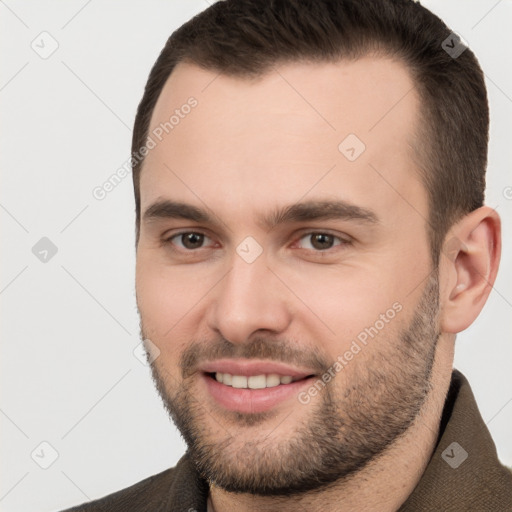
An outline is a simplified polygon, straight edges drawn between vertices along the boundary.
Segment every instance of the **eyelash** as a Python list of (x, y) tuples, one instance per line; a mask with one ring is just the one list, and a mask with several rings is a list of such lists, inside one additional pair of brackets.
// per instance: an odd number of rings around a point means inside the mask
[[(309, 231), (301, 234), (293, 244), (295, 244), (307, 237), (310, 237), (314, 235), (326, 235), (334, 238), (334, 240), (340, 242), (335, 244), (331, 247), (323, 250), (307, 249), (301, 248), (304, 250), (313, 251), (314, 253), (323, 254), (330, 252), (336, 247), (351, 245), (352, 241), (348, 237), (344, 238), (325, 231)], [(188, 234), (196, 234), (201, 235), (208, 239), (212, 240), (206, 233), (199, 231), (192, 231), (183, 231), (176, 233), (171, 236), (164, 239), (162, 244), (172, 246), (174, 245), (173, 240)], [(187, 253), (193, 253), (209, 247), (200, 247), (196, 249), (179, 248), (177, 249), (173, 247), (173, 250), (179, 251), (183, 251)]]

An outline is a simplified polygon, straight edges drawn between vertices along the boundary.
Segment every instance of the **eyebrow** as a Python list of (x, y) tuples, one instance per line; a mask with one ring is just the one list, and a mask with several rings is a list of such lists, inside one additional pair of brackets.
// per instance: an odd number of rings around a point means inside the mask
[[(325, 201), (310, 201), (298, 203), (276, 209), (269, 214), (257, 219), (257, 223), (265, 229), (270, 230), (282, 224), (297, 222), (325, 220), (346, 220), (374, 224), (378, 223), (378, 218), (374, 211), (340, 200), (329, 200)], [(162, 219), (178, 219), (189, 220), (197, 223), (216, 224), (214, 217), (205, 209), (184, 203), (167, 199), (161, 199), (149, 206), (143, 214), (143, 222), (150, 222)]]

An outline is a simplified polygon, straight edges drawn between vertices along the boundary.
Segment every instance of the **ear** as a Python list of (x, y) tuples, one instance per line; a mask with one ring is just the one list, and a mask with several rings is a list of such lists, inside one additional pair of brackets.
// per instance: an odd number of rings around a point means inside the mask
[(441, 315), (440, 322), (441, 332), (456, 333), (462, 331), (472, 324), (482, 309), (489, 295), (496, 278), (501, 254), (501, 223), (499, 215), (491, 208), (484, 206), (463, 217), (450, 231), (447, 235), (443, 246), (440, 264), (441, 290)]

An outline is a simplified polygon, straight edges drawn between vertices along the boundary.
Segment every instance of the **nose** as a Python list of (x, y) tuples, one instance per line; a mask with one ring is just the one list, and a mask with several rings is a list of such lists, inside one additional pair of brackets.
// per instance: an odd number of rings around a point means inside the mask
[(275, 334), (284, 333), (291, 321), (291, 298), (289, 293), (273, 272), (267, 265), (266, 259), (263, 254), (254, 262), (248, 263), (235, 253), (231, 269), (215, 288), (215, 292), (211, 298), (208, 320), (209, 327), (234, 344), (244, 343), (255, 333), (259, 331), (266, 331)]

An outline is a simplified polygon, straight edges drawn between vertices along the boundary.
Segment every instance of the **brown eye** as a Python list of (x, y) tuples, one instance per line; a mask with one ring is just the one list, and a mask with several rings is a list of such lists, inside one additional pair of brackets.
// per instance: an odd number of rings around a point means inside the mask
[(197, 233), (187, 233), (181, 235), (181, 239), (183, 246), (189, 249), (196, 249), (202, 246), (204, 239), (204, 235)]
[(206, 239), (209, 239), (204, 234), (196, 232), (186, 232), (174, 236), (170, 239), (180, 247), (190, 250), (198, 249), (202, 247)]
[(315, 233), (309, 233), (301, 238), (299, 242), (301, 248), (306, 249), (311, 249), (317, 251), (322, 251), (330, 249), (336, 246), (341, 245), (346, 242), (339, 237), (327, 233), (317, 232)]
[(334, 242), (334, 237), (331, 235), (320, 233), (311, 235), (311, 245), (318, 250), (322, 250), (327, 249), (332, 247)]

